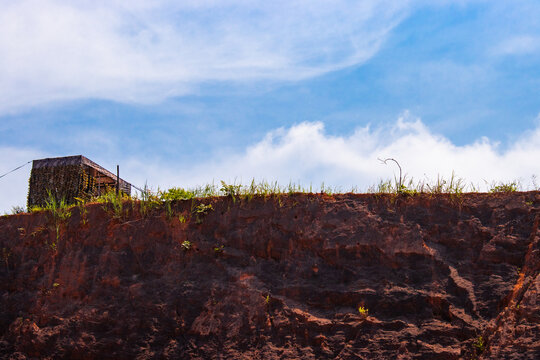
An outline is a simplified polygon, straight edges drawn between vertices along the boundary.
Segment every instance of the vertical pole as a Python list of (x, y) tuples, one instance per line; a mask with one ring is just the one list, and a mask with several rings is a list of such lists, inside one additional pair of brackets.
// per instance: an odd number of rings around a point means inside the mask
[(119, 165), (117, 165), (117, 171), (116, 188), (116, 195), (119, 196)]

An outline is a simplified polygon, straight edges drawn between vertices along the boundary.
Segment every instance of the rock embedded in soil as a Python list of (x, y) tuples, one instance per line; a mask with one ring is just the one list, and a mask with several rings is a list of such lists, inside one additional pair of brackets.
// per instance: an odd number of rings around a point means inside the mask
[[(212, 198), (172, 203), (173, 216), (164, 209), (155, 209), (142, 216), (135, 205), (126, 204), (120, 219), (99, 204), (89, 205), (84, 215), (75, 207), (69, 220), (60, 226), (59, 237), (46, 212), (0, 217), (0, 246), (3, 255), (0, 270), (0, 359), (64, 358), (83, 359), (417, 359), (540, 359), (540, 276), (540, 192), (502, 194), (428, 195), (403, 196), (385, 195), (317, 195), (297, 194), (248, 199)], [(199, 203), (213, 205), (204, 215), (191, 213)]]

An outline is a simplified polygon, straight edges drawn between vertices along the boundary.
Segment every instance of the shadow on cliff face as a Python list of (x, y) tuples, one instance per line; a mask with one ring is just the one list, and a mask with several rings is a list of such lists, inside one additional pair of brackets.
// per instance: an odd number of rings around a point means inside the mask
[(126, 204), (120, 217), (98, 204), (88, 206), (85, 213), (74, 207), (70, 219), (56, 231), (46, 213), (0, 217), (0, 246), (3, 255), (0, 270), (0, 351), (2, 358), (139, 359), (187, 358), (196, 359), (334, 359), (540, 359), (540, 305), (537, 298), (540, 287), (539, 192), (505, 194), (467, 194), (460, 197), (418, 195), (411, 197), (343, 194), (334, 196), (298, 194), (249, 199), (213, 198), (173, 203), (170, 211), (155, 209), (142, 216), (137, 205)]

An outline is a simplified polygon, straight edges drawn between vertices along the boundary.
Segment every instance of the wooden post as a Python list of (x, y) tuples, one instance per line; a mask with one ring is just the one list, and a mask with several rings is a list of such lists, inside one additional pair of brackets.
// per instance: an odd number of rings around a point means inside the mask
[(116, 195), (119, 196), (119, 192), (120, 188), (119, 181), (120, 180), (119, 175), (119, 165), (117, 165), (117, 171), (116, 188)]

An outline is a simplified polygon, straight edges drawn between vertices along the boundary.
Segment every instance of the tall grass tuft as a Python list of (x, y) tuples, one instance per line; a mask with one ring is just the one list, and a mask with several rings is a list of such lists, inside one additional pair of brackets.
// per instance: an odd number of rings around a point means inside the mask
[(56, 243), (60, 237), (60, 229), (62, 224), (70, 218), (71, 212), (67, 203), (64, 198), (57, 200), (55, 194), (54, 196), (50, 190), (46, 191), (48, 196), (44, 210), (46, 210), (50, 216), (56, 231), (56, 242), (53, 242), (50, 246), (52, 250), (56, 250)]
[(112, 214), (113, 218), (119, 219), (123, 218), (124, 212), (124, 201), (131, 199), (127, 195), (121, 194), (117, 194), (113, 189), (103, 194), (96, 199), (97, 202), (103, 204), (102, 208), (107, 212)]

